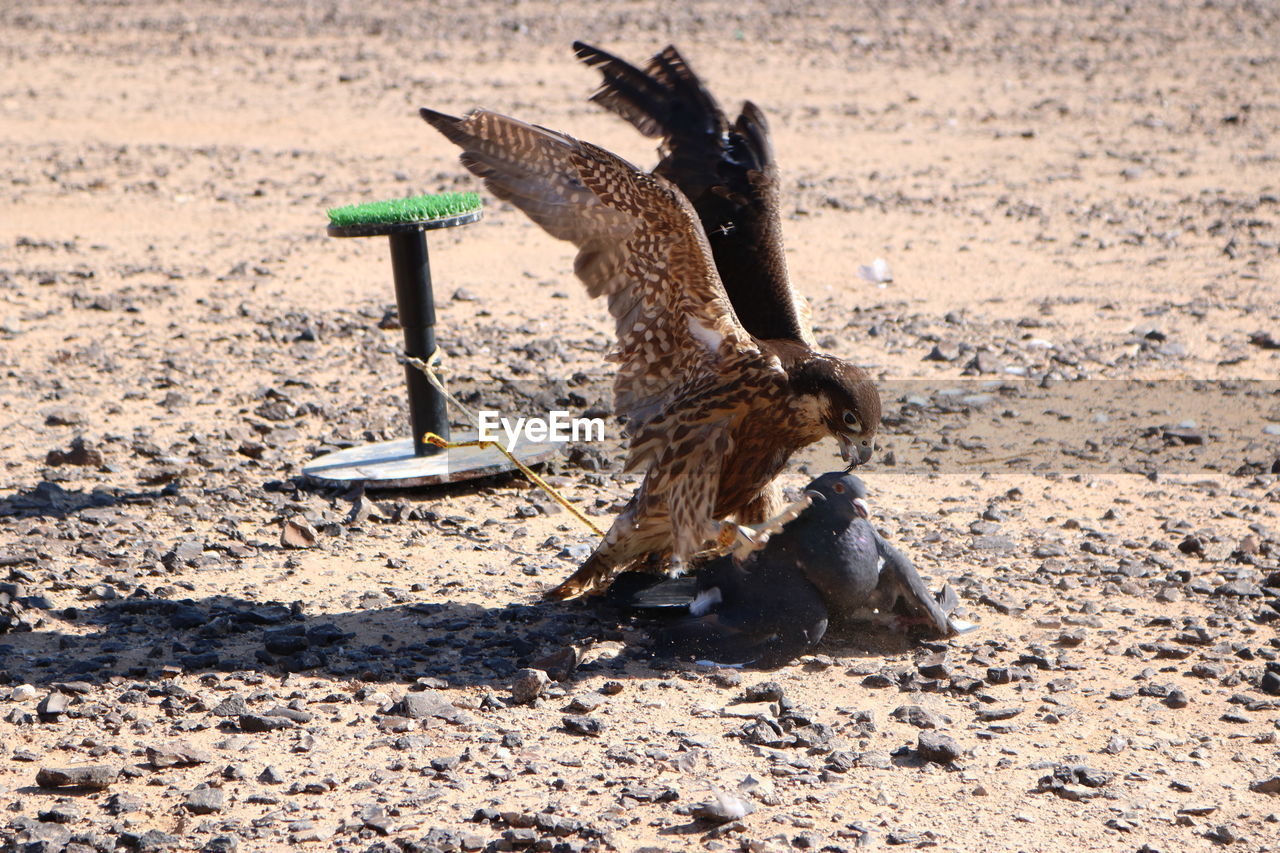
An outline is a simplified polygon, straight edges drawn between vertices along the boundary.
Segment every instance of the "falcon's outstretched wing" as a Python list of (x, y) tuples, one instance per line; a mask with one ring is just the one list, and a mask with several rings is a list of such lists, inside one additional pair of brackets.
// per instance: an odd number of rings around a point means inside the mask
[(616, 409), (631, 418), (630, 430), (637, 435), (684, 390), (742, 358), (759, 364), (760, 350), (737, 320), (717, 273), (701, 227), (687, 199), (668, 182), (643, 171), (601, 148), (556, 132), (489, 111), (477, 110), (460, 119), (422, 108), (421, 117), (462, 148), (461, 162), (499, 198), (510, 201), (554, 237), (573, 242), (579, 249), (574, 268), (592, 296), (606, 296), (616, 324), (619, 369), (615, 382)]
[(717, 268), (739, 320), (754, 337), (769, 340), (787, 339), (814, 345), (808, 302), (790, 286), (781, 231), (778, 177), (766, 119), (760, 109), (748, 100), (732, 127), (717, 102), (673, 45), (661, 50), (642, 70), (600, 49), (578, 42), (573, 45), (579, 59), (601, 72), (604, 81), (590, 99), (621, 116), (646, 136), (662, 138), (661, 161), (653, 172), (673, 182), (694, 205), (711, 247)]

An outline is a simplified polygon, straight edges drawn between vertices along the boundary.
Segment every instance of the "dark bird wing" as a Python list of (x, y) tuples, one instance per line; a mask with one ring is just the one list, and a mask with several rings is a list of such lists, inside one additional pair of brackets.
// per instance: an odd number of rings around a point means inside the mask
[(934, 636), (944, 637), (966, 632), (976, 627), (952, 618), (950, 613), (958, 602), (953, 591), (945, 586), (941, 597), (934, 597), (908, 557), (876, 533), (877, 547), (883, 560), (879, 584), (873, 597), (873, 606), (885, 613), (892, 611), (901, 615), (909, 625), (918, 626)]
[(573, 45), (579, 60), (601, 72), (604, 81), (590, 99), (624, 118), (646, 136), (661, 138), (661, 161), (653, 172), (668, 179), (691, 201), (706, 233), (720, 276), (737, 315), (745, 329), (760, 340), (786, 339), (814, 345), (808, 303), (791, 287), (786, 265), (780, 218), (779, 180), (766, 119), (760, 109), (748, 100), (732, 126), (717, 102), (673, 45), (656, 54), (642, 70), (600, 49), (578, 42)]
[(685, 577), (663, 581), (637, 594), (632, 606), (671, 612), (671, 605), (683, 598), (683, 616), (658, 626), (652, 633), (655, 652), (661, 655), (699, 658), (727, 664), (749, 664), (766, 668), (778, 667), (805, 652), (823, 638), (829, 621), (822, 595), (794, 567), (755, 557), (742, 567), (726, 556), (702, 568), (693, 585)]

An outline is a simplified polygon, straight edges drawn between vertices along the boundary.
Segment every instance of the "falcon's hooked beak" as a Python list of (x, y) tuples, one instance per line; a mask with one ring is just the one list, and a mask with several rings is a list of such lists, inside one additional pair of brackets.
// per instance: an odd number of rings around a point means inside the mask
[(859, 443), (857, 438), (847, 434), (842, 433), (836, 435), (841, 457), (848, 465), (848, 471), (869, 461), (874, 451), (874, 445), (870, 443), (864, 445)]

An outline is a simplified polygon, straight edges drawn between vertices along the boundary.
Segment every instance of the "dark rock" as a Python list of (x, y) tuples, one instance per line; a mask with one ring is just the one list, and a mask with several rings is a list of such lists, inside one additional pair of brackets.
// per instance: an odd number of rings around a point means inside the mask
[(775, 681), (767, 681), (748, 686), (745, 690), (742, 697), (743, 702), (785, 702), (785, 692), (781, 684)]
[(220, 788), (205, 787), (195, 789), (189, 793), (183, 804), (186, 809), (194, 814), (212, 814), (222, 811), (224, 804), (224, 794)]
[(46, 810), (38, 812), (39, 821), (67, 824), (77, 822), (83, 818), (83, 811), (72, 803), (58, 803)]
[(37, 774), (36, 783), (43, 788), (73, 787), (94, 790), (104, 790), (117, 779), (120, 771), (119, 767), (108, 765), (82, 765), (68, 768), (41, 768)]
[(1280, 673), (1273, 670), (1269, 670), (1264, 672), (1259, 682), (1259, 689), (1270, 695), (1280, 695)]
[(273, 766), (268, 765), (257, 777), (257, 781), (267, 784), (275, 785), (276, 784), (281, 784), (285, 781), (285, 777)]
[(275, 706), (265, 712), (263, 716), (284, 718), (299, 724), (305, 724), (311, 722), (314, 718), (313, 714), (306, 711), (284, 706)]
[(84, 437), (78, 436), (72, 440), (69, 450), (50, 450), (46, 457), (46, 464), (55, 467), (67, 465), (97, 467), (104, 464), (104, 457), (100, 451), (87, 445)]
[(296, 724), (292, 721), (281, 717), (270, 717), (262, 715), (248, 714), (243, 714), (237, 720), (242, 731), (250, 733), (258, 733), (269, 732), (284, 729), (295, 728)]
[(57, 691), (53, 691), (45, 696), (37, 706), (37, 715), (42, 722), (57, 722), (61, 716), (66, 713), (69, 702), (68, 697)]
[(211, 709), (212, 714), (223, 717), (237, 717), (245, 715), (249, 713), (249, 708), (245, 698), (236, 694), (234, 694), (224, 699)]
[(962, 755), (962, 750), (955, 740), (949, 736), (936, 731), (926, 730), (919, 733), (917, 747), (917, 752), (923, 760), (941, 764), (950, 764)]
[(938, 653), (924, 658), (917, 665), (917, 669), (923, 677), (933, 679), (949, 679), (953, 673), (952, 668), (948, 662), (945, 653)]
[(27, 853), (63, 853), (71, 839), (71, 830), (60, 824), (29, 821), (11, 838), (15, 846), (4, 848)]
[(423, 691), (406, 694), (404, 698), (395, 704), (390, 711), (391, 714), (417, 720), (437, 718), (452, 722), (461, 721), (465, 717), (464, 713), (436, 691), (428, 689)]
[(107, 800), (104, 807), (108, 814), (115, 816), (144, 809), (145, 803), (142, 797), (131, 793), (122, 792), (111, 795)]
[(1082, 765), (1057, 764), (1052, 773), (1040, 779), (1036, 790), (1043, 792), (1052, 792), (1065, 799), (1081, 801), (1098, 796), (1098, 789), (1109, 783), (1113, 777), (1112, 774)]
[(1251, 782), (1249, 786), (1249, 790), (1256, 793), (1280, 795), (1280, 775), (1274, 775), (1269, 777)]
[(1230, 824), (1222, 824), (1206, 832), (1204, 837), (1221, 844), (1232, 844), (1243, 839)]
[(120, 840), (126, 845), (134, 847), (141, 853), (156, 853), (156, 851), (165, 851), (177, 847), (180, 843), (180, 839), (174, 836), (156, 829), (145, 831), (142, 835), (130, 839), (123, 833)]
[(890, 718), (897, 720), (922, 729), (936, 729), (945, 722), (937, 714), (919, 705), (904, 705), (896, 708), (889, 714)]
[(360, 818), (363, 826), (373, 830), (382, 836), (390, 834), (391, 821), (383, 807), (376, 804), (371, 804), (363, 807), (360, 812)]
[(512, 701), (518, 704), (529, 704), (541, 696), (550, 682), (548, 674), (542, 670), (530, 668), (525, 668), (517, 672), (511, 686)]
[(976, 713), (977, 718), (982, 721), (987, 722), (1009, 719), (1021, 713), (1023, 709), (1018, 706), (991, 706), (979, 708)]
[(213, 756), (207, 751), (183, 741), (177, 741), (156, 746), (150, 746), (146, 748), (147, 760), (151, 766), (158, 769), (167, 767), (197, 765), (210, 761)]
[(605, 728), (603, 722), (595, 718), (581, 715), (564, 715), (563, 720), (563, 726), (568, 733), (589, 736), (599, 736)]

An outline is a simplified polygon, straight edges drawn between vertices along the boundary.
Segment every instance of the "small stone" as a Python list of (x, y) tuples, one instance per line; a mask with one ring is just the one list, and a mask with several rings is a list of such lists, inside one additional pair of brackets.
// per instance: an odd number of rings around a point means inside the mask
[(721, 824), (741, 819), (754, 811), (754, 805), (747, 801), (732, 794), (713, 788), (711, 792), (713, 799), (696, 804), (690, 811), (690, 816), (696, 819)]
[(782, 702), (785, 698), (785, 690), (778, 681), (767, 681), (748, 686), (745, 690), (741, 700), (748, 703), (759, 703)]
[(923, 677), (933, 679), (949, 679), (952, 674), (952, 668), (948, 662), (945, 653), (938, 653), (924, 658), (917, 665), (917, 669)]
[(243, 714), (237, 719), (241, 730), (248, 733), (260, 733), (286, 729), (295, 728), (296, 724), (292, 721), (282, 717), (271, 717), (263, 715)]
[(990, 706), (981, 708), (976, 712), (976, 716), (980, 720), (988, 722), (1009, 719), (1021, 713), (1023, 709), (1018, 706)]
[(273, 766), (268, 765), (257, 777), (257, 781), (272, 785), (281, 784), (285, 781), (285, 777)]
[(114, 782), (119, 774), (119, 767), (106, 765), (82, 765), (68, 768), (42, 768), (37, 772), (36, 783), (43, 788), (71, 787), (92, 790), (104, 790)]
[(53, 853), (67, 850), (72, 832), (62, 824), (31, 821), (13, 836), (6, 835), (6, 841), (13, 841), (12, 846), (6, 844), (5, 850), (20, 850), (24, 853)]
[(108, 814), (115, 816), (144, 809), (145, 803), (141, 796), (125, 792), (110, 795), (104, 806)]
[(147, 759), (149, 764), (156, 769), (168, 767), (196, 765), (211, 761), (212, 755), (208, 751), (194, 746), (186, 742), (177, 741), (157, 746), (150, 746), (146, 748)]
[(315, 529), (302, 518), (293, 518), (285, 521), (282, 530), (280, 542), (283, 547), (297, 549), (313, 547), (319, 538)]
[(360, 812), (360, 818), (363, 825), (381, 835), (386, 835), (390, 833), (391, 822), (382, 806), (375, 804), (370, 804), (362, 808)]
[(66, 713), (68, 706), (68, 697), (57, 691), (53, 691), (45, 696), (37, 706), (37, 715), (42, 722), (57, 722), (61, 716)]
[(227, 697), (217, 704), (210, 712), (216, 716), (227, 717), (238, 717), (249, 713), (249, 707), (244, 697), (236, 694)]
[(1250, 783), (1249, 790), (1256, 793), (1276, 795), (1280, 795), (1280, 775), (1274, 775), (1267, 778), (1257, 780)]
[(922, 729), (936, 729), (944, 722), (937, 714), (919, 705), (904, 705), (896, 708), (890, 713), (889, 717)]
[(1225, 844), (1231, 844), (1243, 839), (1230, 824), (1222, 824), (1205, 833), (1205, 837), (1218, 843)]
[(46, 810), (38, 812), (39, 821), (67, 824), (79, 821), (83, 816), (83, 812), (75, 805), (71, 803), (59, 803)]
[(580, 715), (564, 715), (563, 720), (564, 729), (570, 733), (586, 736), (599, 736), (604, 729), (604, 724), (596, 718)]
[(438, 718), (450, 721), (458, 721), (463, 717), (463, 713), (439, 693), (434, 690), (429, 689), (410, 693), (392, 707), (391, 714), (417, 720), (432, 718)]
[(46, 457), (46, 465), (57, 467), (66, 465), (99, 467), (103, 465), (105, 460), (100, 451), (87, 445), (84, 437), (78, 436), (72, 440), (69, 450), (50, 450)]
[(222, 790), (218, 788), (206, 787), (195, 789), (189, 793), (184, 803), (184, 807), (193, 814), (212, 814), (222, 811), (224, 804), (224, 795)]
[(34, 686), (27, 684), (20, 684), (13, 687), (10, 692), (10, 700), (14, 702), (26, 702), (33, 698), (37, 695), (37, 691)]
[(1258, 688), (1264, 693), (1272, 695), (1280, 695), (1280, 673), (1273, 670), (1268, 670), (1262, 674), (1262, 678), (1258, 683)]
[(526, 668), (518, 671), (513, 679), (511, 687), (512, 701), (518, 704), (528, 704), (534, 701), (544, 693), (551, 680), (546, 672), (540, 669)]
[(939, 764), (950, 764), (962, 755), (962, 750), (954, 739), (949, 736), (936, 731), (926, 730), (920, 732), (917, 745), (917, 752), (922, 759)]

